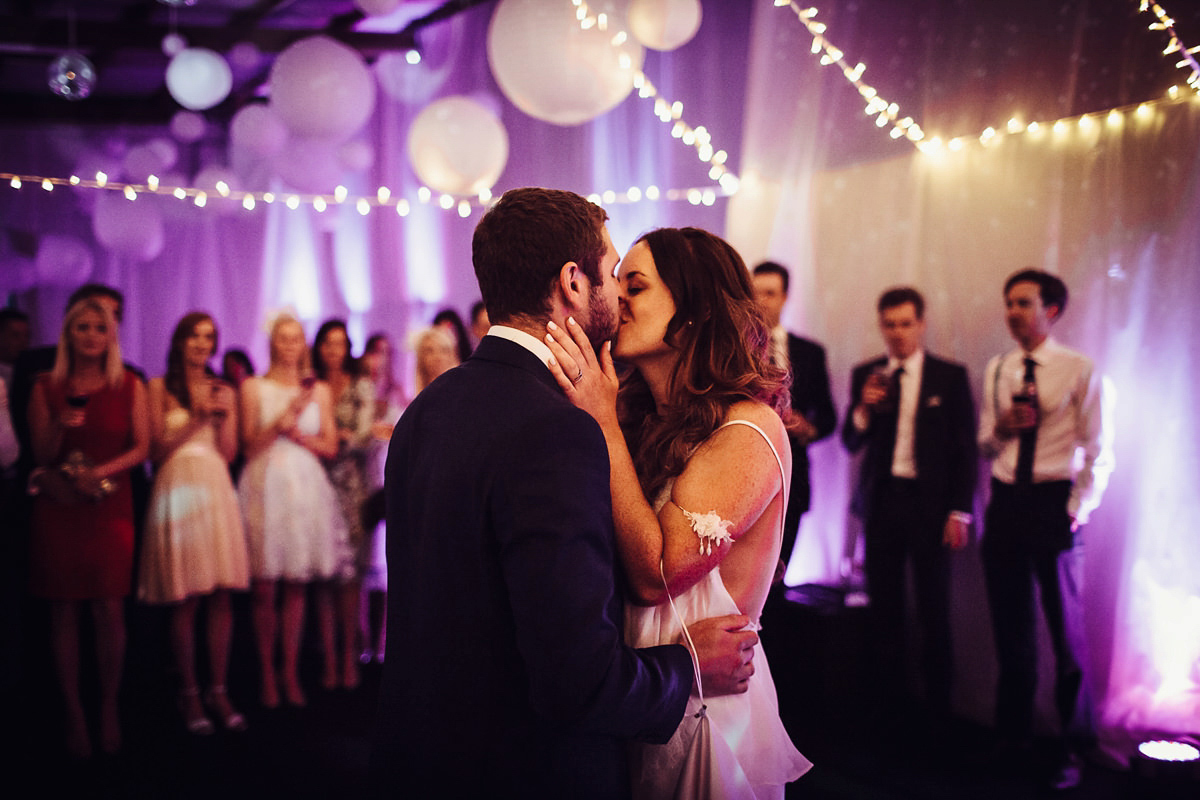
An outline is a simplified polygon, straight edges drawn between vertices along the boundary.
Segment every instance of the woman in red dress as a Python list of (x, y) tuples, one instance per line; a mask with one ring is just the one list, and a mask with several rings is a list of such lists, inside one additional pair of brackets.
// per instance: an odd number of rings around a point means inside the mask
[(86, 600), (94, 617), (100, 700), (99, 729), (101, 750), (109, 754), (119, 749), (121, 739), (117, 698), (126, 645), (122, 600), (131, 590), (134, 534), (133, 507), (128, 471), (146, 460), (150, 438), (146, 394), (141, 379), (122, 364), (113, 309), (101, 298), (87, 298), (72, 305), (64, 318), (54, 369), (38, 377), (28, 409), (34, 456), (41, 472), (36, 484), (41, 490), (35, 501), (31, 550), (31, 593), (50, 600), (52, 653), (66, 714), (65, 746), (74, 757), (88, 757), (92, 745), (80, 697), (79, 610)]

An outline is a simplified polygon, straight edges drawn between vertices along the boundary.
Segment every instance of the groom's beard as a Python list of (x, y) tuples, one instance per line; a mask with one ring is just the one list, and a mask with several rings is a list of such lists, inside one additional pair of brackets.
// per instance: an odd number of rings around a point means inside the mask
[(589, 294), (589, 305), (587, 319), (582, 322), (582, 327), (597, 354), (599, 354), (604, 342), (614, 338), (618, 329), (618, 318), (616, 310), (608, 306), (605, 302), (602, 292), (594, 289)]

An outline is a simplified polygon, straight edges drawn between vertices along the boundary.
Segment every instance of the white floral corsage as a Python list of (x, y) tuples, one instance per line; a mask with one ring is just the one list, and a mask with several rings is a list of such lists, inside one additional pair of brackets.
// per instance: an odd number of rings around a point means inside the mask
[(705, 513), (695, 513), (680, 509), (689, 521), (694, 531), (700, 540), (699, 552), (703, 555), (711, 555), (713, 545), (719, 545), (724, 542), (733, 542), (729, 529), (733, 522), (721, 519), (715, 510)]

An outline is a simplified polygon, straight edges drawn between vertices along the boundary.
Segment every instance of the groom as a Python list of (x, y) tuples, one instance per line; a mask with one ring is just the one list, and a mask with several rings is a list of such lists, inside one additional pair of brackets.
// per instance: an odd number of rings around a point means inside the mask
[[(595, 343), (613, 338), (617, 321), (616, 253), (605, 227), (605, 211), (571, 192), (530, 188), (508, 191), (480, 222), (473, 238), (473, 263), (492, 326), (469, 361), (440, 377), (413, 401), (394, 430), (386, 470), (389, 581), (388, 638), (409, 648), (389, 656), (384, 669), (372, 759), (372, 784), (379, 796), (438, 797), (620, 798), (629, 795), (625, 739), (665, 742), (679, 724), (694, 681), (691, 658), (680, 644), (633, 650), (622, 643), (623, 589), (616, 560), (606, 444), (593, 418), (564, 399), (546, 365), (552, 355), (542, 339), (547, 321), (575, 317)], [(738, 631), (749, 619), (736, 615), (699, 622), (691, 628), (707, 693), (745, 692), (756, 634)]]

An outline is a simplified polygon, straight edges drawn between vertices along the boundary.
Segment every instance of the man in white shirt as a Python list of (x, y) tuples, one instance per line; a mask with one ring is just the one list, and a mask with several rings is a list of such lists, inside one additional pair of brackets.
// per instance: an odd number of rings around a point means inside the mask
[(1098, 505), (1113, 466), (1111, 408), (1104, 381), (1089, 358), (1056, 342), (1049, 333), (1067, 305), (1068, 289), (1058, 277), (1034, 268), (1013, 273), (1004, 286), (1007, 325), (1019, 347), (990, 361), (986, 370), (979, 433), (979, 447), (992, 462), (991, 498), (985, 517), (985, 534), (981, 550), (999, 666), (997, 693), (997, 727), (1002, 750), (1019, 751), (1030, 743), (1037, 676), (1035, 581), (1040, 589), (1041, 603), (1056, 655), (1056, 703), (1062, 726), (1052, 787), (1065, 790), (1079, 784), (1082, 765), (1081, 752), (1093, 744), (1095, 736), (1085, 675), (1084, 634), (1080, 591), (1081, 565), (1080, 528)]
[(874, 681), (884, 711), (908, 711), (899, 704), (905, 693), (905, 571), (911, 561), (921, 638), (921, 670), (924, 687), (924, 708), (940, 723), (948, 716), (953, 678), (950, 620), (950, 551), (963, 547), (968, 539), (978, 467), (974, 410), (966, 368), (924, 351), (924, 298), (912, 287), (897, 287), (884, 292), (877, 304), (880, 328), (888, 354), (862, 363), (852, 371), (851, 402), (841, 433), (844, 445), (852, 453), (866, 448), (852, 508), (864, 521), (865, 569), (870, 600), (872, 663), (877, 671)]

